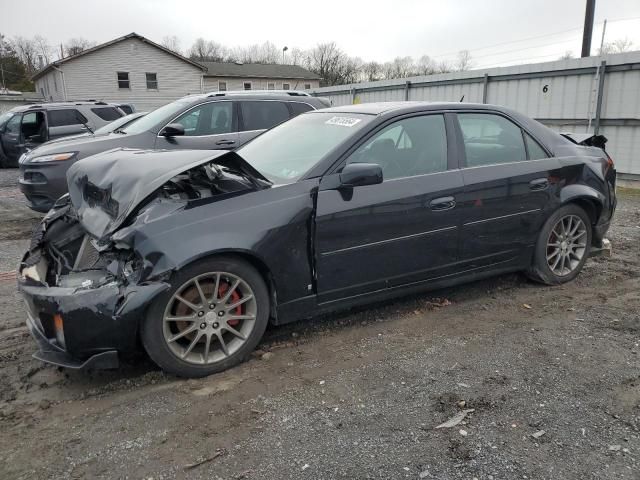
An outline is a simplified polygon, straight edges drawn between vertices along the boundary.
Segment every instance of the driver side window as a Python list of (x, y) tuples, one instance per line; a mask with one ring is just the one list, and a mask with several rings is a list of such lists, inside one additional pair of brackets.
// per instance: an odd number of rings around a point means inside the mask
[(393, 123), (384, 128), (356, 150), (347, 160), (347, 164), (352, 163), (374, 163), (381, 166), (384, 180), (414, 176), (447, 171), (447, 142), (444, 118), (442, 114), (435, 114), (406, 118)]
[(227, 101), (221, 102), (212, 102), (200, 105), (190, 110), (182, 115), (172, 122), (181, 124), (185, 130), (185, 136), (202, 136), (229, 133), (232, 131), (232, 102)]

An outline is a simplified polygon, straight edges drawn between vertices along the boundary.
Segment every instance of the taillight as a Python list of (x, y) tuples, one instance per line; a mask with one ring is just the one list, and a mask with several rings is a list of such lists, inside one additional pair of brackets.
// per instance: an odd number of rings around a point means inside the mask
[(606, 152), (605, 153), (607, 157), (607, 164), (608, 168), (613, 168), (614, 166), (614, 162), (610, 155)]

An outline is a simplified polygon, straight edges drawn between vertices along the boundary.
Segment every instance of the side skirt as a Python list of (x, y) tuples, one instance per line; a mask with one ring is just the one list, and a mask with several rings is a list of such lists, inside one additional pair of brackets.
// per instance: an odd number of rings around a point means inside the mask
[(483, 267), (452, 276), (442, 277), (398, 286), (322, 303), (318, 303), (318, 295), (311, 295), (277, 306), (278, 315), (273, 324), (280, 325), (314, 317), (331, 312), (335, 312), (367, 304), (371, 304), (390, 299), (406, 296), (420, 292), (428, 291), (476, 281), (482, 279), (499, 275), (523, 270), (522, 262), (511, 259), (500, 263)]

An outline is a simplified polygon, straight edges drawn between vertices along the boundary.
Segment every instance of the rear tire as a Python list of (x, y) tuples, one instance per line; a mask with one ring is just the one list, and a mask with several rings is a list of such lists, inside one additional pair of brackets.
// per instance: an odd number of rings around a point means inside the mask
[(192, 264), (175, 273), (171, 280), (172, 287), (157, 298), (149, 309), (141, 328), (141, 338), (145, 349), (153, 361), (164, 370), (182, 377), (201, 377), (226, 370), (244, 361), (256, 347), (263, 335), (268, 323), (270, 307), (268, 289), (260, 274), (247, 261), (234, 257), (215, 257)]
[(574, 204), (568, 204), (555, 211), (546, 221), (538, 237), (531, 267), (526, 273), (529, 277), (535, 281), (549, 285), (557, 285), (571, 281), (579, 274), (590, 253), (592, 237), (592, 227), (590, 218), (582, 208)]

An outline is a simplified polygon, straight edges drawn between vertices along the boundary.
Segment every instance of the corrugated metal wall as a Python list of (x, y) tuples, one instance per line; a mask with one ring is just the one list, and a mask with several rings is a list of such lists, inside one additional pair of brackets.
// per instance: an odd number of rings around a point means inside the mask
[[(320, 88), (313, 91), (315, 95), (329, 98), (335, 106), (357, 103), (412, 100), (427, 101), (447, 101), (496, 104), (510, 107), (542, 122), (555, 130), (569, 132), (593, 132), (597, 129), (610, 140), (607, 147), (620, 173), (640, 175), (640, 156), (638, 152), (640, 137), (640, 51), (622, 54), (566, 60), (551, 62), (427, 76)], [(598, 101), (602, 106), (598, 117)]]

